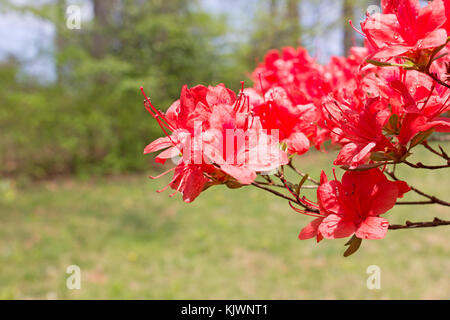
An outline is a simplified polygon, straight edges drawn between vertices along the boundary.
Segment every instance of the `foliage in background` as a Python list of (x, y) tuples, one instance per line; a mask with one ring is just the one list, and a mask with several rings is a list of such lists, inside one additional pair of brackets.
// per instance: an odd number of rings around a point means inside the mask
[[(181, 84), (213, 83), (226, 80), (222, 76), (224, 66), (220, 57), (221, 45), (220, 38), (227, 32), (224, 20), (204, 12), (192, 2), (168, 0), (164, 1), (136, 1), (110, 2), (112, 6), (103, 8), (100, 1), (94, 1), (95, 18), (89, 22), (83, 22), (82, 30), (70, 30), (65, 27), (64, 11), (47, 15), (48, 6), (11, 8), (15, 10), (28, 11), (32, 9), (33, 14), (52, 21), (56, 27), (55, 56), (57, 67), (57, 82), (43, 85), (33, 79), (18, 79), (18, 65), (10, 62), (0, 66), (1, 90), (0, 126), (2, 130), (1, 149), (2, 174), (23, 174), (38, 177), (64, 172), (119, 172), (146, 168), (146, 160), (142, 157), (143, 143), (156, 133), (152, 121), (142, 121), (146, 117), (138, 87), (144, 85), (160, 108), (166, 109), (179, 93)], [(64, 5), (57, 7), (55, 3), (51, 9), (65, 9)]]
[(0, 175), (23, 175), (38, 178), (61, 173), (89, 174), (125, 172), (146, 169), (149, 160), (142, 156), (143, 144), (159, 134), (155, 124), (146, 114), (138, 87), (143, 85), (157, 107), (165, 110), (179, 95), (181, 85), (211, 84), (226, 83), (229, 88), (238, 89), (241, 80), (247, 80), (247, 72), (253, 69), (268, 49), (299, 43), (301, 36), (310, 34), (312, 29), (302, 25), (302, 7), (306, 3), (321, 5), (319, 0), (267, 0), (259, 2), (254, 17), (244, 23), (252, 27), (246, 34), (240, 33), (238, 39), (231, 37), (239, 30), (228, 17), (231, 13), (213, 14), (204, 10), (201, 2), (177, 0), (155, 1), (123, 0), (83, 0), (78, 3), (90, 4), (93, 9), (93, 20), (83, 21), (81, 30), (69, 30), (66, 26), (65, 8), (74, 1), (56, 0), (15, 5), (14, 1), (0, 0), (1, 11), (29, 14), (55, 25), (54, 49), (44, 48), (52, 53), (56, 66), (57, 80), (48, 84), (20, 73), (20, 63), (13, 59), (0, 64), (0, 126), (2, 134), (0, 140)]

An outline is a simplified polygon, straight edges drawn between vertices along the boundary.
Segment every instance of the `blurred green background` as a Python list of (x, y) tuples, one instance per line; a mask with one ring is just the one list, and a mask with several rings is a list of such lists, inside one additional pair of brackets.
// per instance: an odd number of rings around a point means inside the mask
[[(145, 145), (161, 134), (158, 126), (143, 108), (139, 87), (143, 85), (157, 107), (165, 109), (177, 98), (182, 84), (215, 84), (222, 82), (237, 90), (242, 79), (251, 85), (247, 77), (268, 49), (301, 43), (324, 63), (331, 54), (343, 54), (352, 44), (360, 42), (346, 24), (348, 18), (359, 19), (372, 1), (273, 0), (187, 1), (178, 0), (150, 1), (127, 0), (33, 1), (0, 0), (0, 13), (6, 22), (12, 16), (25, 21), (33, 20), (51, 27), (50, 36), (40, 35), (23, 47), (23, 51), (36, 50), (35, 59), (27, 59), (6, 50), (20, 40), (12, 25), (0, 24), (0, 86), (0, 299), (38, 298), (145, 298), (152, 299), (261, 298), (312, 299), (351, 298), (448, 298), (450, 294), (450, 256), (448, 228), (389, 232), (385, 240), (363, 242), (361, 250), (349, 258), (342, 258), (344, 240), (316, 242), (297, 240), (298, 231), (311, 219), (296, 214), (282, 201), (251, 187), (234, 190), (218, 187), (208, 190), (190, 205), (154, 192), (169, 182), (166, 178), (151, 182), (145, 177), (164, 169), (154, 165), (151, 157), (141, 155)], [(398, 175), (438, 196), (448, 196), (448, 173), (405, 170)], [(435, 216), (445, 217), (450, 211), (440, 206), (395, 207), (386, 215), (392, 223), (402, 223), (406, 220), (431, 220)], [(334, 153), (311, 153), (296, 160), (299, 167), (317, 177), (323, 167), (329, 174)], [(79, 31), (66, 28), (66, 9), (71, 3), (83, 7), (83, 19)], [(79, 265), (82, 273), (82, 290), (67, 290), (65, 269), (72, 264)], [(382, 273), (382, 290), (367, 290), (366, 267), (378, 264)], [(47, 59), (52, 67), (35, 72), (34, 60)], [(418, 148), (419, 156), (433, 164), (434, 158)], [(12, 33), (11, 43), (5, 35)]]

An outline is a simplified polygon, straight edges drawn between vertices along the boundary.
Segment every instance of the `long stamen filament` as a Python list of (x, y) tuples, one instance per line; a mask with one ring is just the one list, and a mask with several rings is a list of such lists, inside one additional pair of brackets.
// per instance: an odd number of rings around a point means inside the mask
[(361, 31), (357, 29), (356, 28), (353, 24), (352, 20), (349, 20), (349, 23), (352, 28), (358, 33), (364, 37), (366, 37), (366, 35)]
[(159, 111), (154, 107), (150, 100), (145, 93), (145, 92), (142, 86), (141, 85), (140, 89), (150, 107), (154, 112), (157, 115), (166, 123), (169, 129), (169, 130), (173, 131), (175, 128), (165, 116)]
[(302, 214), (317, 218), (323, 218), (323, 216), (321, 215), (317, 215), (306, 211), (295, 207), (293, 206), (292, 202), (289, 201), (289, 204), (292, 209), (297, 212)]

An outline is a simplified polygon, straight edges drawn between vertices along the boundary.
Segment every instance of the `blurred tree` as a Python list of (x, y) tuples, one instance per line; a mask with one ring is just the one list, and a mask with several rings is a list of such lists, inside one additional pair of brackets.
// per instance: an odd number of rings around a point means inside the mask
[(69, 30), (65, 24), (66, 0), (18, 3), (14, 1), (1, 0), (3, 10), (31, 14), (55, 25), (54, 56), (58, 79), (56, 83), (42, 84), (30, 78), (21, 80), (8, 78), (14, 90), (1, 90), (0, 99), (3, 103), (0, 108), (0, 124), (8, 124), (8, 139), (3, 133), (0, 145), (0, 162), (8, 159), (9, 167), (2, 166), (0, 174), (25, 174), (38, 177), (61, 172), (119, 172), (146, 168), (149, 158), (141, 155), (146, 143), (160, 133), (157, 124), (148, 116), (142, 105), (143, 98), (138, 89), (142, 84), (156, 105), (165, 110), (178, 97), (182, 85), (211, 84), (227, 80), (224, 70), (228, 68), (229, 59), (222, 59), (223, 39), (227, 29), (224, 18), (204, 12), (196, 1), (170, 0), (143, 1), (139, 0), (86, 0), (78, 3), (93, 7), (93, 19), (89, 21), (83, 20), (81, 30)]
[(254, 66), (256, 62), (255, 59), (260, 60), (269, 49), (278, 48), (285, 46), (295, 46), (300, 44), (302, 31), (301, 22), (301, 18), (299, 8), (302, 0), (272, 0), (268, 1), (261, 1), (260, 8), (257, 13), (256, 19), (253, 32), (250, 36), (249, 46), (246, 54), (249, 65)]
[[(59, 25), (63, 25), (65, 20), (65, 11), (66, 5), (65, 0), (58, 0), (56, 4), (56, 24)], [(54, 46), (56, 51), (59, 52), (63, 51), (64, 47), (64, 37), (60, 31), (59, 32), (57, 31), (55, 35), (55, 42)], [(62, 78), (62, 72), (63, 74), (62, 66), (58, 58), (56, 57), (55, 56), (56, 77), (58, 82), (60, 82)]]
[[(309, 8), (308, 14), (320, 15), (323, 0), (264, 0), (251, 2), (260, 9), (249, 22), (251, 31), (242, 32), (231, 40), (229, 31), (233, 23), (227, 24), (225, 16), (204, 12), (200, 0), (148, 0), (70, 0), (24, 1), (0, 0), (0, 10), (31, 14), (54, 25), (53, 48), (44, 48), (53, 53), (58, 81), (42, 84), (39, 80), (21, 75), (18, 68), (0, 68), (3, 89), (0, 93), (0, 124), (2, 129), (8, 128), (8, 135), (2, 133), (0, 144), (0, 162), (7, 156), (9, 165), (0, 168), (0, 174), (19, 173), (35, 176), (44, 176), (52, 173), (67, 172), (119, 172), (146, 168), (148, 159), (141, 155), (145, 143), (161, 132), (149, 115), (147, 122), (142, 119), (146, 116), (138, 86), (143, 85), (157, 107), (165, 110), (179, 95), (181, 85), (212, 84), (222, 82), (237, 90), (239, 81), (245, 79), (245, 72), (251, 71), (269, 49), (298, 45), (306, 35), (315, 35), (314, 29), (322, 24), (305, 26), (306, 15), (302, 18), (300, 8)], [(83, 19), (81, 30), (71, 30), (66, 27), (66, 8), (70, 2), (92, 9), (92, 19)], [(347, 29), (344, 44), (348, 48), (353, 30), (348, 29), (346, 20), (337, 16), (326, 28), (341, 27), (344, 20)], [(367, 0), (342, 0), (348, 5), (344, 8), (351, 16), (357, 6), (366, 8)]]
[(296, 44), (300, 44), (301, 31), (301, 27), (299, 7), (299, 0), (287, 0), (286, 9), (286, 22), (287, 20), (286, 36), (287, 40), (291, 42)]
[(343, 6), (342, 4), (343, 10), (342, 15), (344, 34), (343, 39), (344, 37), (343, 44), (344, 54), (347, 54), (350, 48), (353, 46), (354, 42), (354, 31), (351, 27), (348, 21), (353, 19), (354, 13), (354, 0), (342, 0), (343, 2)]
[(107, 1), (101, 0), (93, 0), (93, 7), (95, 27), (92, 38), (93, 42), (92, 47), (92, 53), (93, 57), (98, 58), (103, 58), (111, 48), (112, 37), (108, 32), (112, 26), (113, 14), (115, 11), (119, 0), (111, 0)]

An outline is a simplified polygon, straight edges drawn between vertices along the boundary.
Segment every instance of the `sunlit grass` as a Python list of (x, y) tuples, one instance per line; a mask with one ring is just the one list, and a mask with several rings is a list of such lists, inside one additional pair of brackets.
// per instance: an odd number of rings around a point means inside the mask
[[(376, 241), (363, 241), (361, 250), (349, 258), (342, 257), (345, 240), (316, 242), (297, 240), (298, 231), (311, 219), (291, 211), (286, 202), (262, 191), (249, 187), (233, 190), (222, 187), (210, 188), (191, 204), (184, 204), (179, 197), (170, 200), (166, 194), (156, 194), (155, 190), (165, 185), (168, 180), (150, 181), (144, 175), (128, 177), (105, 178), (84, 182), (70, 180), (42, 183), (22, 188), (3, 182), (0, 191), (0, 298), (126, 298), (161, 299), (257, 298), (316, 299), (342, 298), (347, 299), (390, 298), (448, 298), (450, 294), (450, 269), (449, 228), (445, 227), (427, 229), (390, 231), (385, 239)], [(430, 193), (448, 199), (449, 179), (448, 170), (413, 170), (400, 167), (397, 175)], [(396, 207), (384, 216), (394, 223), (402, 223), (406, 220), (432, 220), (434, 216), (449, 219), (450, 209), (434, 205)], [(331, 160), (334, 155), (312, 153), (297, 160), (298, 167), (317, 177), (323, 167), (331, 176)], [(66, 285), (66, 267), (73, 264), (80, 266), (82, 273), (82, 290), (67, 290)], [(381, 290), (368, 290), (366, 286), (366, 267), (374, 264), (381, 268)], [(440, 160), (428, 155), (423, 162), (432, 163)], [(419, 199), (411, 194), (405, 200)]]

